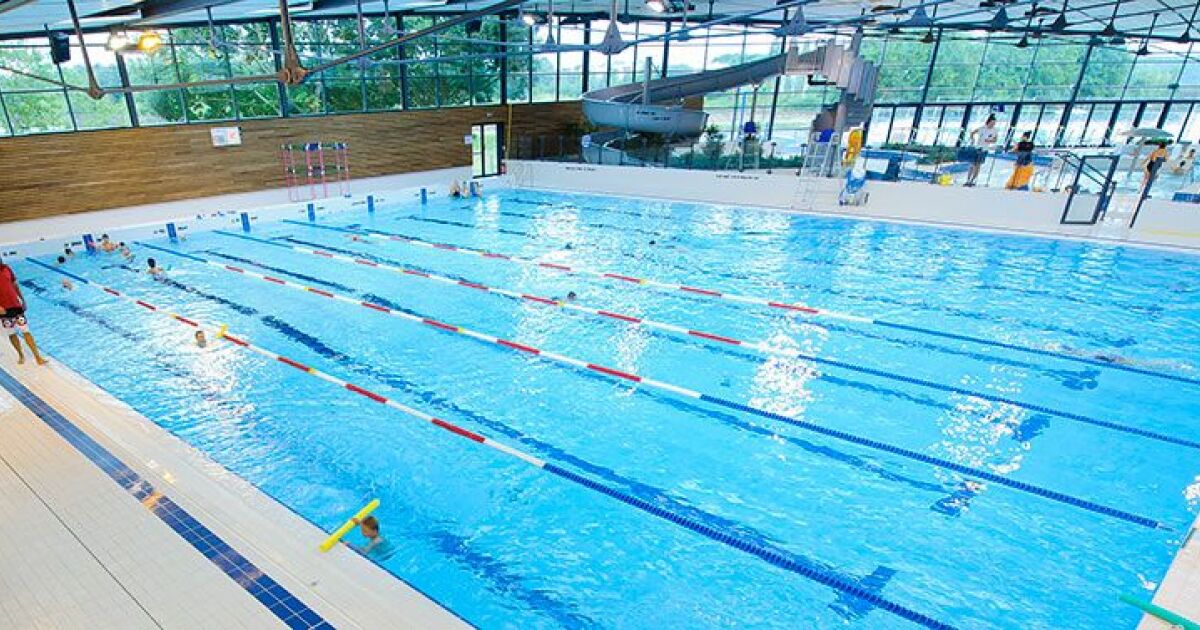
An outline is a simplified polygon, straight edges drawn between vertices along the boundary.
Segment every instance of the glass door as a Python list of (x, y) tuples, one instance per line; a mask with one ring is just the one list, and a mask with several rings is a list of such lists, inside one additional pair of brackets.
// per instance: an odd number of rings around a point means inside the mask
[(502, 148), (500, 128), (501, 124), (490, 123), (472, 125), (471, 133), (472, 175), (477, 178), (498, 175)]

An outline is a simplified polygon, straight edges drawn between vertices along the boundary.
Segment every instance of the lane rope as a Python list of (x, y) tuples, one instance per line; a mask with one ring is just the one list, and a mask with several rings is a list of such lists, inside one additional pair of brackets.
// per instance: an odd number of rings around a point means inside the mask
[(593, 277), (639, 287), (651, 287), (732, 302), (780, 309), (810, 317), (826, 318), (866, 325), (871, 325), (958, 341), (972, 343), (1085, 364), (1108, 369), (1112, 369), (1194, 385), (1200, 385), (1200, 379), (1127, 365), (1017, 344), (939, 330), (813, 307), (803, 304), (777, 301), (762, 297), (730, 293), (708, 288), (666, 282), (611, 272), (581, 268), (529, 258), (419, 239), (407, 235), (371, 229), (360, 230), (302, 222), (285, 219), (285, 223), (399, 242), (418, 247), (471, 255), (489, 259), (505, 260), (517, 264), (533, 266), (558, 272)]
[[(779, 286), (791, 289), (811, 290), (833, 297), (845, 297), (859, 303), (872, 303), (912, 310), (937, 311), (952, 316), (1005, 325), (1016, 325), (1083, 339), (1107, 346), (1119, 346), (1128, 344), (1130, 340), (1128, 336), (1116, 338), (1104, 332), (1089, 329), (1081, 330), (1057, 324), (1024, 320), (1008, 312), (1001, 314), (968, 310), (947, 305), (901, 299), (878, 294), (865, 295), (815, 284), (790, 280), (780, 280)], [(702, 270), (705, 274), (721, 281), (730, 280), (737, 282), (753, 280), (754, 274), (723, 270)], [(444, 224), (473, 229), (481, 229), (477, 221), (473, 224), (439, 220), (417, 215), (392, 217), (396, 219)], [(663, 268), (659, 273), (674, 271), (689, 273), (695, 268), (664, 259), (663, 255), (656, 255), (653, 262)], [(496, 215), (531, 220), (537, 216), (508, 211), (495, 211)], [(614, 251), (621, 256), (642, 262), (646, 258), (620, 248)], [(528, 232), (517, 232), (520, 236), (538, 242), (541, 236)], [(893, 271), (888, 274), (927, 281), (935, 280), (926, 277), (897, 274)], [(667, 239), (676, 235), (667, 232), (657, 233), (649, 234), (656, 238)], [(448, 210), (473, 212), (470, 208), (463, 206), (451, 206)], [(830, 266), (847, 267), (830, 261), (824, 261), (819, 264)], [(867, 273), (867, 267), (849, 266)], [(1008, 290), (1004, 286), (994, 290)], [(511, 234), (515, 231), (510, 230), (502, 233)], [(595, 228), (599, 224), (586, 224)], [(1138, 310), (1132, 307), (1126, 307), (1130, 310)]]
[(215, 332), (216, 337), (240, 348), (302, 372), (466, 439), (485, 446), (582, 487), (602, 494), (737, 550), (759, 558), (775, 566), (852, 596), (910, 621), (935, 630), (954, 630), (953, 626), (891, 601), (812, 563), (801, 561), (688, 517), (672, 512), (511, 446), (441, 419), (257, 345), (220, 327), (187, 317), (75, 274), (28, 257), (29, 262), (71, 278), (81, 284), (131, 303), (193, 329)]
[(420, 324), (522, 353), (604, 375), (616, 381), (631, 382), (671, 393), (681, 397), (705, 402), (780, 422), (829, 437), (914, 460), (932, 466), (993, 482), (1010, 488), (1152, 529), (1167, 529), (1160, 521), (1053, 490), (1005, 477), (994, 473), (884, 442), (864, 437), (698, 391), (615, 368), (548, 351), (529, 345), (444, 322), (412, 312), (394, 309), (380, 304), (311, 287), (210, 260), (185, 252), (179, 252), (139, 242), (140, 246), (189, 259), (221, 270), (360, 307), (405, 321)]
[[(1008, 405), (1034, 412), (1043, 413), (1068, 420), (1184, 447), (1200, 450), (1200, 441), (1174, 436), (1050, 407), (886, 371), (835, 359), (820, 357), (795, 350), (778, 348), (765, 343), (747, 341), (715, 333), (658, 321), (619, 312), (590, 307), (568, 301), (490, 286), (470, 280), (449, 277), (427, 271), (370, 260), (368, 255), (348, 256), (331, 251), (286, 244), (241, 234), (217, 230), (218, 234), (346, 263), (394, 272), (405, 276), (421, 278), (443, 284), (485, 292), (516, 300), (569, 310), (624, 323), (668, 332), (677, 335), (701, 339), (707, 343), (731, 345), (752, 350), (761, 354), (786, 358), (797, 358), (904, 383)], [(171, 250), (159, 250), (168, 253), (178, 253)], [(246, 261), (259, 267), (254, 261)]]

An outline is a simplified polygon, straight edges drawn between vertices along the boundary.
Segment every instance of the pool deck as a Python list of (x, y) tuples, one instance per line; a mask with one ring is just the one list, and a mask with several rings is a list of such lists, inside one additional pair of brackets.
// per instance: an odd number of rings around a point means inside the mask
[[(6, 341), (0, 343), (0, 380), (7, 374), (123, 463), (154, 490), (149, 496), (115, 482), (113, 476), (75, 446), (29, 405), (0, 387), (0, 531), (0, 628), (53, 627), (187, 628), (200, 627), (239, 628), (285, 627), (286, 612), (267, 605), (221, 563), (211, 560), (166, 520), (151, 498), (165, 496), (326, 623), (338, 628), (457, 628), (470, 626), (413, 588), (340, 545), (327, 555), (315, 550), (324, 532), (61, 364), (16, 366)], [(240, 199), (205, 199), (4, 225), (13, 243), (41, 235), (77, 234), (181, 216), (221, 203), (223, 207), (249, 208), (280, 196), (277, 192)], [(1200, 621), (1200, 516), (1152, 599), (1158, 605), (1194, 621)], [(1077, 235), (1030, 232), (1016, 227), (958, 223), (815, 208), (808, 212), (864, 219), (1050, 237), (1107, 241)], [(1172, 242), (1116, 242), (1194, 252), (1189, 239), (1200, 241), (1200, 232), (1188, 233)], [(1171, 625), (1146, 615), (1138, 630), (1167, 630)], [(396, 186), (427, 183), (428, 173), (388, 182)]]
[[(1153, 599), (1153, 603), (1194, 622), (1200, 623), (1200, 516), (1198, 516), (1188, 533), (1184, 534), (1185, 543), (1178, 552), (1167, 574)], [(1146, 614), (1137, 630), (1168, 630), (1177, 627)]]
[(0, 488), (0, 627), (7, 628), (360, 628), (465, 628), (468, 624), (406, 584), (342, 545), (325, 555), (316, 550), (324, 532), (59, 363), (18, 366), (6, 340), (0, 354)]

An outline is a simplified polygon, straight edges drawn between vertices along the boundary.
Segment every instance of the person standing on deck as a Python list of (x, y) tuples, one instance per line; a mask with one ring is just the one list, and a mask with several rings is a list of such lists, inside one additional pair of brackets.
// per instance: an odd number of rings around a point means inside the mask
[(40, 365), (44, 365), (48, 362), (41, 356), (34, 338), (29, 331), (25, 314), (26, 303), (19, 289), (14, 272), (8, 265), (0, 260), (0, 326), (8, 336), (18, 355), (18, 364), (24, 364), (25, 356), (20, 343), (20, 336), (23, 336), (36, 361)]
[(964, 186), (971, 187), (976, 186), (976, 181), (991, 149), (997, 144), (999, 135), (996, 126), (996, 119), (995, 115), (989, 115), (984, 124), (970, 133), (969, 140), (975, 151), (969, 168), (967, 180)]

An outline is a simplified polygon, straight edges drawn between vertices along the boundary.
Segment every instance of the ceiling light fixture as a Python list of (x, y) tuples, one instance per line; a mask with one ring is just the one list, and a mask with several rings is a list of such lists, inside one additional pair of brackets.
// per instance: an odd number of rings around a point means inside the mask
[(1002, 30), (1009, 24), (1009, 18), (1005, 7), (1001, 7), (992, 18), (988, 24), (989, 30), (997, 31)]
[(788, 36), (799, 37), (809, 33), (811, 29), (807, 23), (802, 7), (797, 7), (796, 12), (788, 22), (775, 30), (776, 35), (781, 36)]
[(664, 0), (645, 0), (646, 7), (655, 13), (665, 13), (668, 7)]
[(109, 36), (106, 42), (106, 47), (109, 51), (116, 52), (120, 52), (130, 48), (131, 43), (127, 35), (121, 31), (114, 30), (110, 32)]
[(1150, 50), (1148, 44), (1153, 35), (1154, 30), (1160, 13), (1155, 12), (1152, 17), (1152, 21), (1150, 27), (1139, 48), (1135, 54), (1139, 56), (1146, 56), (1150, 54)]
[(905, 24), (912, 27), (925, 27), (932, 26), (933, 22), (925, 10), (924, 5), (918, 5), (907, 20)]
[(136, 46), (138, 50), (144, 53), (152, 53), (156, 51), (162, 46), (163, 42), (161, 35), (154, 30), (142, 32), (138, 37)]

